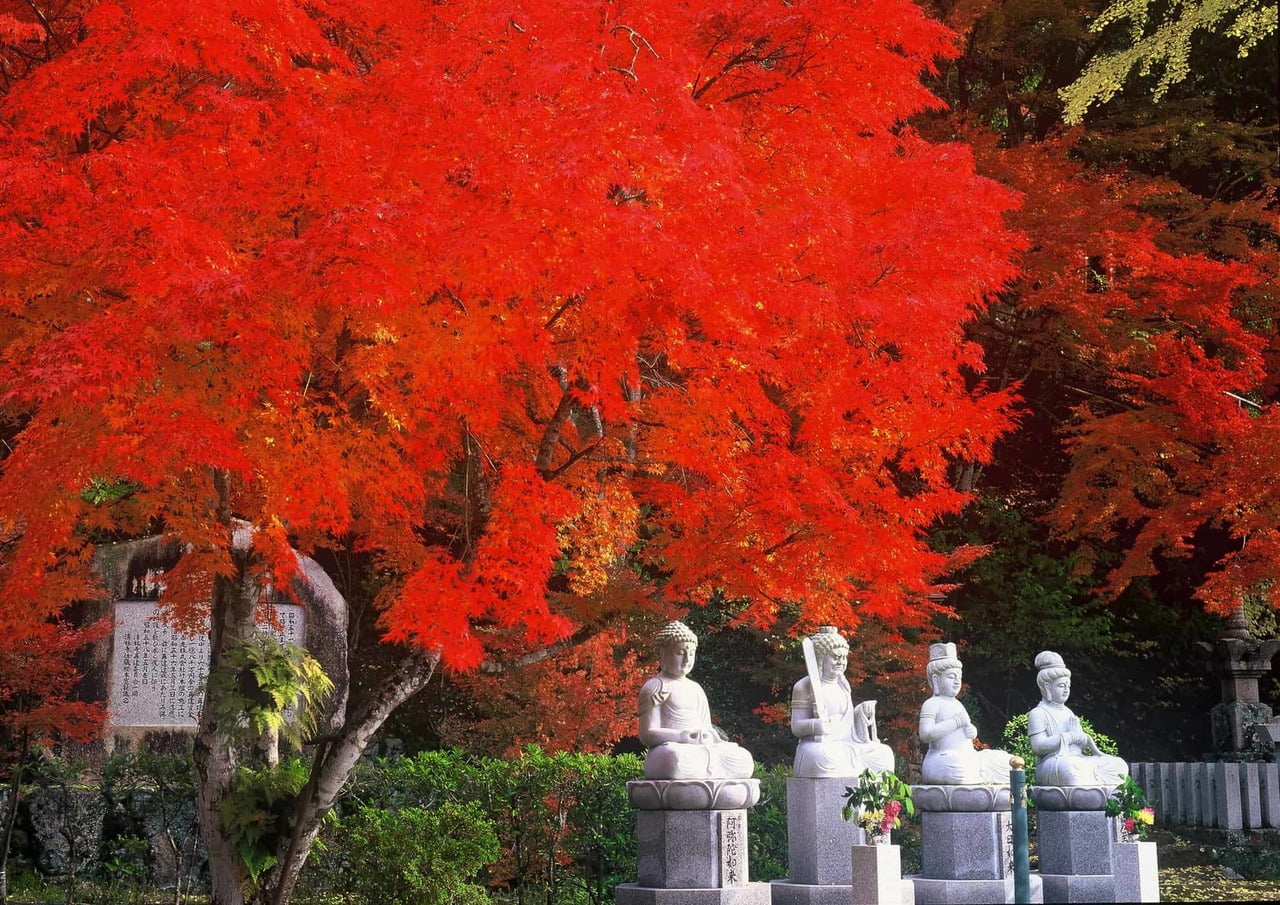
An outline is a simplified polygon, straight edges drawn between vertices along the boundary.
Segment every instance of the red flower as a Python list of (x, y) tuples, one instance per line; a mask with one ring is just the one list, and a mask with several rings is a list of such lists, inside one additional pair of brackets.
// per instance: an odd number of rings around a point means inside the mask
[(1123, 823), (1126, 833), (1133, 833), (1135, 830), (1135, 820), (1132, 818), (1125, 818)]
[(887, 803), (884, 809), (887, 818), (897, 818), (902, 809), (901, 803), (895, 800)]

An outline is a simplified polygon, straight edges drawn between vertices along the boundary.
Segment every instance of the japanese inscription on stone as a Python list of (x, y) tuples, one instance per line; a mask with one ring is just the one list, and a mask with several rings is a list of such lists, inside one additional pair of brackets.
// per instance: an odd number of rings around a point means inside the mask
[[(113, 726), (195, 728), (200, 710), (209, 658), (209, 643), (207, 634), (192, 636), (183, 635), (155, 617), (159, 607), (152, 601), (120, 601), (115, 604), (115, 628), (110, 689), (111, 722)], [(276, 631), (276, 636), (289, 643), (302, 644), (305, 615), (301, 606), (278, 603), (275, 608), (282, 631)]]
[(1013, 876), (1014, 872), (1013, 829), (1011, 815), (1007, 813), (999, 813), (999, 820), (1002, 851), (1002, 878)]
[(720, 832), (721, 888), (747, 885), (747, 860), (745, 812), (739, 810), (719, 811)]

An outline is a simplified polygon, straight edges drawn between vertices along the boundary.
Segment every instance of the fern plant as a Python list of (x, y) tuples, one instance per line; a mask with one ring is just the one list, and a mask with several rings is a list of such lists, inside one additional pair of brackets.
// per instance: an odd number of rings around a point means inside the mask
[(212, 687), (209, 699), (216, 702), (218, 721), (227, 726), (241, 726), (249, 739), (269, 733), (276, 734), (297, 748), (315, 731), (321, 708), (335, 687), (317, 660), (298, 645), (282, 642), (273, 634), (264, 632), (233, 649), (225, 656), (220, 668), (212, 672), (208, 680)]

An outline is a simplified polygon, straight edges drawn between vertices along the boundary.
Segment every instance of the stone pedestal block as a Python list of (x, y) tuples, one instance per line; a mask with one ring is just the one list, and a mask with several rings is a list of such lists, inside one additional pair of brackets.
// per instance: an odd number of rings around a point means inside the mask
[(1004, 811), (968, 812), (935, 812), (925, 811), (921, 813), (922, 833), (922, 877), (927, 879), (996, 881), (1012, 876), (1012, 833), (1010, 812)]
[[(911, 878), (917, 905), (950, 905), (954, 903), (1013, 903), (1014, 899), (1012, 828), (1008, 787), (987, 786), (921, 787), (912, 788), (925, 794), (915, 797), (922, 824), (922, 876)], [(1041, 902), (1038, 877), (1032, 876), (1032, 902)]]
[(1038, 833), (1037, 838), (1044, 899), (1045, 903), (1114, 902), (1116, 881), (1113, 872), (1113, 834), (1112, 819), (1102, 810), (1078, 811), (1042, 811), (1037, 814)]
[(771, 905), (850, 905), (851, 889), (846, 885), (818, 885), (795, 883), (784, 880), (776, 880), (769, 883), (771, 894)]
[(902, 878), (900, 846), (856, 844), (851, 847), (851, 883), (838, 885), (815, 885), (784, 881), (772, 881), (772, 905), (883, 905), (914, 905), (914, 886), (911, 880)]
[(1108, 903), (1116, 901), (1115, 878), (1111, 875), (1057, 875), (1043, 874), (1043, 903)]
[(770, 884), (755, 883), (733, 888), (689, 889), (655, 889), (627, 883), (617, 885), (615, 893), (615, 905), (771, 905)]
[(748, 874), (747, 835), (747, 812), (743, 810), (688, 810), (654, 811), (642, 810), (637, 812), (637, 839), (638, 845), (637, 880), (640, 887), (667, 889), (715, 889), (746, 886)]
[(875, 844), (871, 845), (856, 845), (851, 847), (851, 898), (846, 900), (858, 905), (914, 905), (914, 886), (909, 882), (904, 883), (901, 870), (901, 850), (899, 846)]
[[(1001, 903), (1015, 903), (1014, 878), (1010, 877), (997, 880), (949, 880), (912, 877), (916, 905), (997, 905)], [(1049, 901), (1045, 898), (1040, 876), (1032, 873), (1030, 902), (1038, 904)]]
[(1159, 903), (1158, 858), (1156, 844), (1152, 842), (1124, 842), (1113, 844), (1113, 859), (1115, 882), (1115, 902)]
[(1041, 873), (1045, 875), (1110, 875), (1112, 871), (1112, 833), (1111, 820), (1104, 811), (1042, 811), (1037, 813), (1038, 833), (1037, 837)]
[(792, 778), (787, 781), (788, 867), (789, 881), (794, 884), (847, 886), (850, 882), (849, 847), (866, 842), (864, 831), (853, 821), (844, 821), (842, 811), (845, 802), (844, 790), (857, 782), (853, 778)]

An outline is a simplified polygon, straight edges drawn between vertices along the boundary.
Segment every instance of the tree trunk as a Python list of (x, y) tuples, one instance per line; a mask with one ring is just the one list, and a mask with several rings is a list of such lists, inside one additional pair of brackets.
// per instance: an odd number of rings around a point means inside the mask
[(440, 659), (440, 653), (414, 650), (406, 656), (392, 673), (357, 711), (353, 712), (336, 738), (319, 746), (314, 757), (310, 780), (296, 800), (288, 837), (282, 839), (278, 851), (279, 862), (263, 876), (259, 892), (254, 901), (263, 905), (287, 905), (291, 902), (302, 870), (328, 813), (337, 801), (353, 769), (376, 733), (393, 711), (424, 687), (434, 674)]
[[(222, 826), (220, 807), (229, 794), (236, 771), (235, 727), (222, 725), (218, 717), (219, 709), (206, 692), (193, 750), (197, 790), (197, 813), (201, 834), (207, 846), (212, 890), (211, 905), (243, 905), (245, 888), (250, 878), (241, 858)], [(227, 653), (234, 647), (251, 640), (255, 627), (254, 602), (241, 592), (240, 582), (223, 576), (215, 576), (210, 615), (210, 674), (219, 669)], [(215, 471), (214, 482), (218, 495), (218, 519), (225, 529), (228, 549), (232, 549), (229, 476), (225, 471)]]
[(12, 837), (18, 811), (18, 800), (21, 784), (21, 780), (26, 758), (29, 752), (30, 740), (28, 733), (23, 732), (17, 761), (15, 765), (7, 799), (3, 830), (3, 836), (0, 840), (0, 905), (7, 905), (7, 864)]
[[(278, 862), (260, 875), (255, 890), (246, 866), (222, 826), (220, 808), (231, 790), (237, 763), (235, 744), (237, 726), (219, 724), (217, 704), (206, 695), (194, 744), (197, 791), (197, 808), (201, 834), (207, 846), (212, 889), (211, 905), (288, 905), (325, 817), (338, 799), (352, 771), (372, 739), (393, 711), (427, 684), (438, 666), (441, 654), (414, 649), (408, 653), (393, 672), (360, 704), (353, 703), (343, 727), (334, 738), (324, 740), (315, 748), (310, 780), (295, 800), (287, 832), (277, 841)], [(255, 602), (242, 586), (243, 564), (239, 564), (236, 578), (215, 577), (210, 626), (210, 673), (219, 669), (228, 651), (251, 640), (256, 629)], [(219, 517), (230, 541), (232, 528), (229, 507), (229, 477), (220, 471), (214, 478), (219, 497)]]
[(166, 826), (165, 837), (173, 853), (175, 869), (175, 882), (173, 894), (172, 905), (181, 905), (183, 888), (183, 882), (186, 866), (185, 858), (172, 833)]

